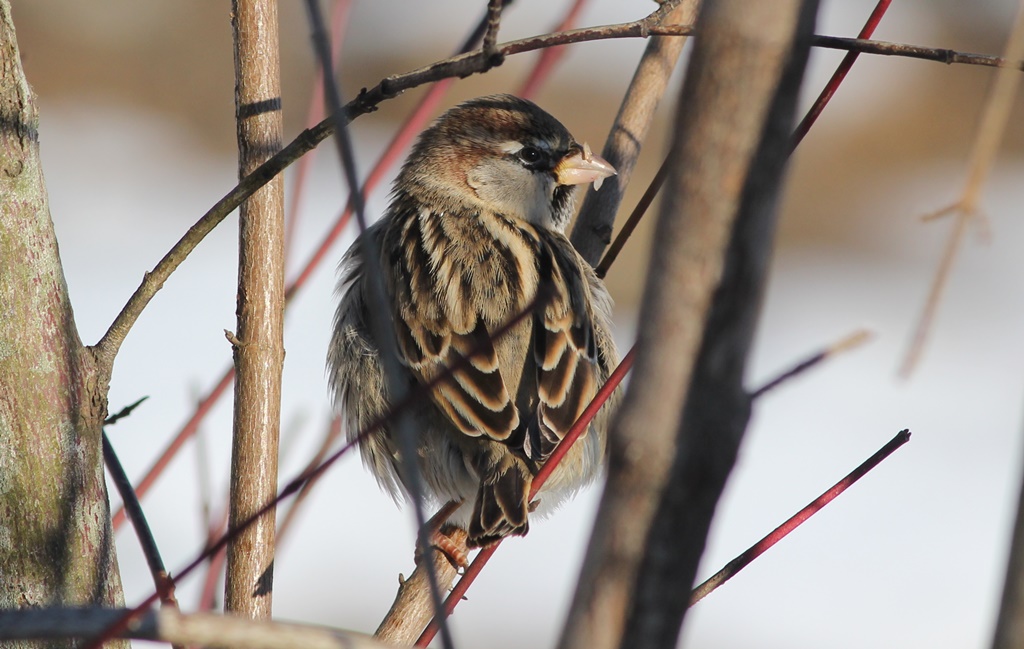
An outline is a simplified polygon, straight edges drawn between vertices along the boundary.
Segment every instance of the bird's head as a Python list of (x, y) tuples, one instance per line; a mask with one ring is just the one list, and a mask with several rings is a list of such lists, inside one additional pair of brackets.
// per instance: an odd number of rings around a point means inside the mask
[(575, 204), (575, 186), (593, 182), (598, 189), (603, 179), (616, 173), (609, 163), (576, 141), (560, 122), (531, 102), (509, 95), (494, 95), (468, 101), (448, 111), (422, 134), (400, 174), (395, 187), (443, 210), (473, 208), (489, 210), (545, 228), (563, 230), (572, 216)]

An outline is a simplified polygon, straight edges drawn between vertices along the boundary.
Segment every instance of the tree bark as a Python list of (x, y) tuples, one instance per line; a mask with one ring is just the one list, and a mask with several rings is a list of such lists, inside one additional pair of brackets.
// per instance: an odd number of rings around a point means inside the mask
[(721, 0), (703, 5), (698, 20), (694, 51), (679, 101), (671, 167), (656, 228), (655, 243), (641, 311), (637, 361), (629, 389), (610, 435), (609, 475), (575, 597), (560, 644), (562, 648), (674, 647), (717, 497), (730, 470), (750, 409), (741, 381), (772, 240), (775, 204), (796, 99), (817, 3), (792, 0), (758, 4), (735, 0)]
[[(98, 605), (117, 606), (123, 604), (102, 464), (101, 437), (109, 378), (80, 340), (74, 320), (49, 211), (39, 157), (37, 108), (22, 69), (8, 0), (0, 0), (0, 608)], [(62, 641), (48, 646), (67, 646)]]
[[(283, 178), (280, 174), (241, 205), (240, 217), (239, 287), (237, 301), (238, 328), (234, 348), (236, 371), (229, 525), (234, 528), (240, 527), (276, 496), (280, 421), (281, 379), (283, 366), (284, 252)], [(282, 130), (278, 37), (277, 0), (234, 0), (233, 9), (240, 178), (246, 176), (281, 148)], [(276, 512), (270, 511), (240, 533), (228, 546), (225, 609), (255, 619), (268, 619), (271, 615)]]

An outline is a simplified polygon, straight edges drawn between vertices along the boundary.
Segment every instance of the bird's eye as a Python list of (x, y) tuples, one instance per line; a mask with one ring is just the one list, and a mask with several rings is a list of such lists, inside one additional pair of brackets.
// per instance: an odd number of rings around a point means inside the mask
[(518, 156), (523, 163), (527, 165), (535, 164), (541, 160), (542, 156), (541, 152), (537, 148), (530, 146), (525, 146), (518, 152)]

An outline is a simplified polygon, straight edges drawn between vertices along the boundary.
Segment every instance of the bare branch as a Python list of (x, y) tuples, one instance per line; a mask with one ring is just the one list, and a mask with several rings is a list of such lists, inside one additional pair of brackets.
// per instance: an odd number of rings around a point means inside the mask
[[(271, 618), (276, 527), (274, 508), (250, 523), (251, 516), (275, 497), (277, 490), (282, 374), (284, 358), (283, 335), (284, 275), (284, 220), (283, 177), (279, 176), (242, 203), (239, 221), (238, 342), (233, 347), (236, 371), (229, 508), (229, 527), (249, 523), (228, 543), (224, 610), (254, 619)], [(240, 177), (244, 177), (280, 149), (283, 131), (276, 0), (233, 0), (232, 16)]]
[(706, 580), (692, 591), (689, 606), (695, 604), (737, 574), (744, 568), (811, 517), (834, 500), (838, 496), (910, 440), (910, 430), (902, 430), (895, 437), (841, 480), (729, 563), (714, 575)]
[[(796, 128), (791, 143), (791, 149), (795, 149), (806, 135), (824, 109), (855, 63), (860, 53), (856, 51), (850, 51), (843, 59), (817, 98)], [(891, 0), (878, 0), (877, 4), (859, 33), (858, 39), (869, 39), (891, 4)]]
[[(335, 118), (330, 116), (315, 126), (305, 130), (278, 153), (245, 178), (196, 222), (144, 279), (93, 350), (100, 362), (109, 369), (124, 339), (146, 306), (170, 275), (205, 237), (245, 199), (333, 133)], [(505, 56), (561, 45), (606, 39), (629, 38), (646, 38), (659, 35), (680, 36), (692, 35), (693, 27), (683, 25), (658, 26), (665, 15), (682, 0), (665, 1), (657, 10), (645, 18), (632, 22), (580, 29), (526, 38), (500, 45), (497, 51)], [(485, 71), (491, 67), (487, 59), (477, 52), (452, 57), (406, 73), (388, 77), (347, 104), (342, 119), (347, 123), (361, 115), (375, 110), (379, 104), (410, 89), (442, 79), (468, 76)], [(954, 63), (996, 66), (1003, 60), (999, 57), (881, 42), (818, 36), (814, 42), (817, 46)]]
[[(439, 552), (432, 552), (429, 557), (425, 555), (419, 558), (416, 569), (408, 579), (400, 579), (399, 590), (392, 606), (375, 633), (374, 637), (391, 645), (412, 645), (430, 621), (435, 615), (436, 609), (430, 595), (430, 586), (428, 582), (428, 568), (422, 566), (423, 561), (433, 561), (432, 569), (439, 583), (451, 584), (457, 575), (457, 569), (448, 558)], [(468, 534), (465, 530), (454, 528), (451, 533), (453, 543), (464, 545)]]
[[(952, 214), (955, 220), (921, 314), (916, 325), (910, 346), (900, 370), (902, 376), (909, 377), (921, 357), (927, 337), (935, 318), (956, 257), (970, 225), (978, 220), (980, 194), (993, 165), (1004, 135), (1022, 77), (1013, 67), (1003, 66), (997, 74), (987, 99), (976, 133), (968, 164), (967, 175), (961, 194), (956, 202), (925, 217), (929, 219)], [(1022, 1), (1012, 30), (1007, 42), (1004, 61), (1017, 61), (1024, 57), (1024, 3)]]
[[(698, 19), (699, 31), (679, 103), (666, 198), (661, 207), (641, 312), (637, 359), (632, 382), (611, 431), (608, 479), (576, 592), (559, 646), (565, 649), (615, 647), (674, 647), (714, 504), (747, 418), (748, 400), (740, 382), (771, 242), (774, 207), (814, 12), (797, 0), (767, 4), (720, 0), (705, 6)], [(680, 463), (693, 470), (687, 487), (678, 486)], [(668, 531), (676, 533), (672, 550), (665, 544)], [(707, 425), (702, 428), (692, 423), (697, 416)], [(698, 410), (698, 404), (718, 414)]]
[(120, 495), (134, 527), (144, 556), (151, 573), (155, 588), (160, 595), (161, 602), (176, 607), (178, 606), (174, 593), (174, 583), (167, 571), (154, 536), (122, 465), (105, 432), (102, 437), (104, 461), (112, 480)]
[(496, 43), (502, 12), (505, 2), (504, 0), (488, 0), (486, 23), (486, 30), (483, 37), (481, 49), (484, 55), (494, 59), (494, 65), (499, 65), (503, 57), (497, 50)]
[(865, 329), (859, 329), (820, 351), (799, 362), (753, 391), (750, 399), (756, 399), (773, 389), (793, 378), (803, 373), (824, 361), (843, 352), (848, 351), (865, 343), (871, 338), (872, 333)]
[[(383, 649), (389, 647), (363, 634), (324, 627), (249, 620), (233, 616), (205, 613), (184, 615), (172, 608), (158, 611), (148, 611), (138, 616), (132, 626), (118, 637), (167, 642), (177, 645), (216, 647), (227, 649)], [(0, 640), (72, 639), (95, 636), (131, 612), (123, 609), (67, 608), (63, 609), (35, 609), (0, 611)]]
[[(602, 152), (602, 156), (616, 168), (617, 175), (606, 180), (599, 191), (588, 189), (571, 237), (571, 243), (589, 264), (595, 265), (610, 242), (615, 218), (655, 113), (687, 39), (675, 37), (655, 37), (650, 40), (627, 90)], [(690, 24), (694, 22), (700, 0), (684, 0), (665, 19), (674, 23)]]

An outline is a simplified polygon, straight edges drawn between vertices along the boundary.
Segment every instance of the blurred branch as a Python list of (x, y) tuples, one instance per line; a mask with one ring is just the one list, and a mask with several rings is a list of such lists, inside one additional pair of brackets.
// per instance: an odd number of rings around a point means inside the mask
[[(927, 337), (934, 321), (957, 254), (966, 235), (968, 227), (980, 217), (979, 203), (982, 190), (994, 164), (1016, 99), (1022, 76), (1012, 67), (1006, 66), (999, 70), (990, 90), (979, 121), (968, 163), (967, 174), (960, 196), (954, 203), (928, 215), (926, 219), (952, 214), (955, 219), (925, 303), (915, 328), (911, 342), (899, 372), (904, 377), (909, 377), (921, 357)], [(1024, 57), (1024, 1), (1022, 1), (1013, 27), (1007, 41), (1004, 60), (1017, 61)]]
[[(324, 627), (251, 620), (234, 616), (205, 613), (184, 615), (172, 608), (140, 613), (130, 628), (124, 630), (118, 637), (167, 642), (177, 645), (215, 647), (227, 649), (383, 649), (389, 646), (376, 641), (366, 635)], [(15, 640), (70, 639), (95, 636), (129, 614), (126, 609), (82, 608), (48, 608), (10, 611), (0, 611), (0, 641)]]
[(872, 337), (871, 332), (865, 329), (859, 329), (822, 350), (811, 355), (775, 377), (751, 392), (751, 400), (756, 399), (789, 380), (809, 370), (822, 362), (831, 358), (838, 354), (848, 351), (865, 343)]
[[(777, 211), (795, 116), (818, 5), (817, 0), (794, 0), (757, 11), (741, 0), (727, 0), (702, 14), (709, 22), (702, 35), (704, 50), (695, 47), (692, 94), (682, 93), (680, 134), (673, 145), (679, 154), (667, 182), (675, 185), (662, 207), (662, 216), (697, 222), (686, 244), (694, 253), (696, 283), (709, 282), (699, 289), (682, 289), (694, 304), (708, 305), (699, 322), (704, 331), (695, 357), (685, 352), (682, 357), (694, 360), (682, 407), (666, 482), (658, 495), (634, 579), (632, 595), (622, 634), (637, 647), (671, 647), (676, 645), (689, 603), (690, 592), (719, 498), (735, 461), (749, 419), (751, 398), (744, 387), (744, 376), (764, 291), (773, 245)], [(665, 348), (651, 340), (653, 353), (665, 354)], [(643, 420), (630, 424), (634, 433)]]
[[(599, 191), (588, 189), (571, 236), (571, 243), (589, 264), (596, 265), (610, 242), (615, 218), (655, 113), (686, 42), (685, 38), (661, 36), (650, 40), (632, 78), (602, 151), (602, 156), (616, 168), (617, 175), (606, 180)], [(701, 0), (686, 0), (677, 5), (674, 11), (666, 17), (666, 21), (690, 25), (695, 19)]]
[[(860, 53), (856, 51), (850, 51), (842, 60), (811, 107), (795, 129), (791, 142), (791, 150), (796, 148), (809, 131), (831, 99), (857, 60)], [(858, 39), (869, 39), (891, 4), (891, 0), (879, 0), (858, 35)]]
[[(305, 189), (312, 163), (315, 158), (315, 149), (301, 158), (295, 171), (293, 184), (288, 193), (289, 197), (286, 212), (285, 255), (286, 262), (292, 259), (291, 248), (301, 215), (300, 207), (305, 194)], [(331, 61), (338, 60), (346, 31), (345, 27), (354, 0), (334, 0), (331, 16)], [(317, 66), (312, 85), (305, 123), (309, 128), (323, 119), (325, 107), (323, 93), (322, 73)]]
[(742, 375), (772, 241), (775, 203), (817, 3), (797, 1), (762, 3), (721, 0), (705, 5), (698, 19), (699, 31), (679, 101), (666, 196), (661, 206), (641, 310), (637, 360), (633, 378), (611, 431), (608, 478), (573, 603), (559, 645), (562, 649), (617, 647), (674, 647), (711, 517), (749, 413), (749, 398), (742, 388)]
[(498, 52), (496, 46), (501, 17), (505, 2), (505, 0), (488, 0), (486, 23), (486, 29), (482, 41), (481, 50), (484, 55), (493, 58), (492, 65), (500, 65), (504, 56)]

